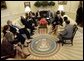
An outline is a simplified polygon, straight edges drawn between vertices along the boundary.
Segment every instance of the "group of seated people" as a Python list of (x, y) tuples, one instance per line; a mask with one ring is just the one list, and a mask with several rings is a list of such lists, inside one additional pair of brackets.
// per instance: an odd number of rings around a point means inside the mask
[[(3, 38), (1, 45), (1, 55), (2, 57), (7, 56), (8, 56), (8, 54), (11, 58), (12, 56), (9, 55), (13, 54), (17, 53), (15, 51), (19, 50), (17, 51), (19, 51), (21, 56), (23, 57), (26, 57), (31, 54), (26, 55), (26, 54), (23, 53), (25, 52), (22, 52), (22, 48), (26, 45), (24, 45), (26, 40), (32, 39), (28, 30), (26, 29), (28, 28), (20, 28), (12, 24), (12, 21), (8, 20), (7, 23), (8, 24), (3, 27), (3, 35), (4, 33)], [(15, 50), (14, 48), (15, 46)], [(22, 55), (24, 54), (24, 56)], [(16, 55), (12, 55), (14, 56)], [(30, 40), (30, 42), (31, 42), (31, 41)]]
[[(26, 46), (25, 46), (25, 42), (33, 38), (31, 37), (34, 33), (35, 28), (36, 24), (36, 23), (31, 20), (34, 19), (30, 17), (32, 16), (28, 16), (27, 12), (25, 18), (22, 16), (21, 15), (21, 20), (22, 24), (26, 27), (22, 28), (21, 28), (11, 23), (13, 22), (9, 20), (7, 21), (7, 25), (4, 26), (2, 31), (3, 33), (3, 39), (1, 45), (1, 54), (2, 58), (7, 58), (8, 56), (13, 57), (11, 56), (15, 57), (16, 51), (19, 51), (19, 53), (21, 56), (21, 57), (25, 58), (31, 54), (26, 54), (22, 51), (23, 47), (28, 47)], [(31, 42), (30, 40), (27, 44)], [(15, 50), (14, 48), (15, 46)], [(31, 15), (31, 14), (30, 13), (30, 15)]]
[[(25, 54), (22, 50), (23, 47), (27, 47), (24, 45), (26, 40), (28, 40), (33, 39), (30, 37), (34, 34), (34, 30), (37, 28), (34, 28), (38, 26), (38, 23), (37, 23), (35, 14), (32, 12), (28, 13), (30, 14), (26, 13), (25, 16), (26, 17), (21, 16), (21, 20), (20, 18), (22, 24), (24, 25), (24, 28), (21, 28), (12, 24), (12, 21), (8, 20), (7, 23), (8, 24), (3, 27), (3, 34), (4, 34), (2, 43), (1, 44), (1, 53), (2, 59), (4, 56), (11, 55), (12, 55), (14, 52), (14, 57), (17, 49), (18, 52), (19, 50), (19, 52), (22, 57), (26, 57), (30, 55), (31, 54)], [(60, 11), (57, 11), (56, 14), (55, 18), (52, 22), (51, 25), (52, 23), (52, 30), (55, 30), (55, 32), (58, 27), (58, 25), (60, 25), (65, 27), (65, 30), (64, 31), (60, 33), (59, 38), (61, 42), (61, 36), (70, 37), (71, 37), (73, 28), (71, 24), (70, 26), (70, 22), (67, 17), (63, 17), (63, 19), (61, 15), (60, 16)], [(63, 24), (65, 21), (66, 25), (64, 26), (64, 24)], [(41, 19), (44, 18), (43, 16)], [(28, 42), (29, 43), (32, 41)], [(11, 57), (13, 56), (9, 56)]]
[(64, 30), (60, 32), (58, 36), (59, 40), (60, 41), (56, 41), (59, 43), (63, 43), (62, 37), (67, 38), (72, 38), (73, 34), (74, 25), (75, 25), (77, 24), (72, 25), (71, 23), (70, 25), (70, 19), (69, 21), (68, 17), (60, 15), (60, 11), (57, 11), (56, 14), (55, 18), (52, 23), (52, 32), (50, 33), (54, 32), (54, 34), (56, 34), (56, 30), (57, 31), (59, 26), (58, 25), (62, 26), (64, 29)]

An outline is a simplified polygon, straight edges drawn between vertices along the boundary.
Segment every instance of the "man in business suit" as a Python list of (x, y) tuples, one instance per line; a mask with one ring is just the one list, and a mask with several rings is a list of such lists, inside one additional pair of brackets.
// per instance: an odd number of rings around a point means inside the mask
[(18, 32), (16, 33), (25, 34), (29, 40), (30, 39), (31, 39), (29, 32), (29, 30), (28, 32), (26, 28), (20, 28), (12, 24), (12, 21), (8, 20), (7, 23), (10, 27), (10, 31), (13, 33)]
[(62, 42), (62, 37), (69, 38), (71, 38), (73, 33), (73, 25), (71, 25), (69, 19), (68, 21), (67, 19), (66, 24), (64, 31), (60, 32), (59, 37), (58, 35), (59, 40), (58, 43), (61, 42)]
[(52, 12), (49, 10), (47, 13), (47, 19), (49, 23), (50, 24), (52, 20), (53, 16)]
[(25, 16), (26, 17), (25, 20), (20, 20), (24, 22), (22, 23), (26, 23), (24, 25), (26, 26), (24, 27), (30, 29), (31, 32), (30, 33), (32, 36), (35, 29), (34, 27), (34, 23), (33, 20), (29, 14), (29, 17), (27, 12)]
[(57, 10), (56, 15), (53, 21), (52, 22), (52, 26), (54, 30), (56, 26), (59, 27), (56, 25), (60, 25), (60, 21), (62, 21), (62, 18), (60, 16), (60, 11), (58, 11)]
[(61, 16), (60, 11), (57, 11), (55, 17), (54, 21), (56, 21), (59, 25), (63, 26), (63, 20)]
[(29, 18), (34, 22), (32, 22), (34, 26), (37, 26), (36, 18), (35, 14), (30, 12), (29, 14)]
[(41, 19), (41, 15), (39, 10), (38, 9), (36, 13), (36, 17), (39, 21)]
[(49, 10), (47, 13), (47, 17), (52, 18), (53, 18), (53, 15), (51, 11)]
[(77, 25), (79, 25), (83, 26), (83, 8), (81, 7), (80, 6), (77, 10), (76, 18), (75, 22), (76, 20)]

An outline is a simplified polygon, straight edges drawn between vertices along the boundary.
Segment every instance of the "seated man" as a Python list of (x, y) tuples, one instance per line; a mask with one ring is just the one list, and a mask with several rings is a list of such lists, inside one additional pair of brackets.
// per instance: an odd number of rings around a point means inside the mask
[(60, 11), (58, 11), (57, 10), (56, 15), (54, 20), (57, 21), (58, 24), (62, 26), (63, 26), (63, 20), (60, 14)]
[[(25, 25), (24, 23), (25, 27), (26, 28), (30, 29), (31, 32), (30, 33), (32, 36), (35, 29), (33, 19), (29, 16), (28, 15), (26, 12), (26, 16), (24, 17), (26, 17), (24, 21)], [(21, 21), (22, 21), (22, 20), (21, 19)]]
[(48, 24), (52, 24), (51, 23), (53, 16), (52, 12), (49, 10), (47, 13), (47, 18), (46, 19), (48, 20)]
[(30, 13), (29, 16), (33, 21), (34, 26), (37, 26), (36, 18), (34, 13)]
[(63, 27), (65, 27), (66, 23), (67, 20), (68, 22), (68, 17), (64, 17), (63, 20), (64, 18)]
[(73, 33), (73, 25), (70, 25), (70, 21), (66, 21), (66, 25), (64, 31), (61, 32), (58, 37), (59, 39), (58, 43), (59, 42), (62, 42), (62, 37), (71, 38)]
[(37, 10), (36, 15), (37, 20), (40, 20), (41, 16), (40, 12), (41, 11)]
[(26, 28), (20, 28), (12, 24), (12, 21), (8, 20), (7, 23), (10, 27), (10, 31), (14, 33), (15, 32), (17, 32), (21, 34), (25, 34), (29, 40), (30, 39), (31, 39), (30, 35)]

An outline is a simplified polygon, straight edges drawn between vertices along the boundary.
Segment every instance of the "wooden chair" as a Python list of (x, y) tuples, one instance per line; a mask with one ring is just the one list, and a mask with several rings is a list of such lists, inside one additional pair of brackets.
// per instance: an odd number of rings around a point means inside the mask
[[(77, 25), (74, 25), (73, 28), (73, 34), (71, 38), (68, 38), (62, 37), (62, 46), (65, 44), (72, 44), (73, 46), (73, 39), (76, 33), (76, 32), (78, 29)], [(70, 43), (66, 43), (66, 40), (70, 40), (72, 42)]]

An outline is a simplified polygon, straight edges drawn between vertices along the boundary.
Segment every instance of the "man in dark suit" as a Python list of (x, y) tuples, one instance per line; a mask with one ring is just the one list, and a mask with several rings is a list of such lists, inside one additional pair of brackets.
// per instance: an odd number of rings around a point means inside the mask
[(28, 39), (31, 39), (30, 35), (26, 28), (20, 28), (12, 24), (12, 21), (8, 20), (7, 23), (10, 27), (10, 31), (13, 33), (18, 32), (16, 33), (25, 34), (26, 35)]
[(57, 21), (58, 24), (62, 26), (63, 26), (63, 20), (61, 16), (60, 11), (58, 11), (56, 12), (55, 21)]
[(37, 26), (36, 18), (35, 14), (30, 12), (29, 14), (29, 18), (31, 18), (35, 26)]
[(41, 15), (39, 10), (38, 9), (36, 13), (36, 17), (39, 21), (41, 19)]
[(53, 15), (51, 11), (49, 10), (47, 13), (47, 17), (52, 18), (53, 18)]
[(32, 18), (29, 16), (28, 16), (27, 12), (25, 17), (27, 17), (23, 20), (22, 18), (21, 21), (23, 24), (24, 25), (26, 26), (24, 27), (30, 29), (31, 33), (30, 31), (30, 35), (33, 35), (34, 30), (35, 28), (34, 29), (34, 24), (32, 23), (34, 23)]

